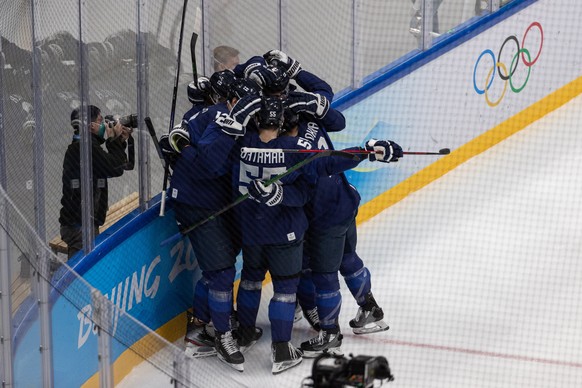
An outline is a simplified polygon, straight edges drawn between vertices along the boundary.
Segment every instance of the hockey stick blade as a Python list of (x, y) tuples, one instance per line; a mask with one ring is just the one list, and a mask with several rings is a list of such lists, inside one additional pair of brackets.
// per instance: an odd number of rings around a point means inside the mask
[(196, 55), (196, 44), (198, 36), (194, 31), (191, 36), (190, 44), (191, 58), (193, 74), (193, 78), (194, 82), (197, 82), (198, 76), (197, 72)]
[(154, 143), (157, 152), (159, 157), (162, 162), (163, 166), (165, 167), (165, 159), (163, 158), (163, 154), (153, 125), (152, 121), (150, 117), (145, 117), (144, 120), (145, 123), (149, 133)]
[[(333, 150), (323, 150), (323, 152), (319, 152), (299, 162), (288, 169), (284, 172), (273, 177), (265, 182), (264, 185), (268, 186), (274, 183), (290, 174), (316, 159), (327, 156), (338, 156), (356, 160), (360, 158), (356, 155), (355, 155), (341, 151)], [(184, 236), (193, 230), (210, 221), (244, 201), (249, 197), (248, 193), (240, 196), (233, 202), (219, 210), (207, 218), (193, 225), (186, 228), (164, 240), (160, 244), (161, 247), (172, 244), (178, 241)], [(266, 152), (271, 152), (273, 149), (257, 149)], [(246, 150), (253, 150), (255, 149), (246, 148)], [(281, 152), (281, 150), (274, 149), (275, 151)], [(240, 150), (242, 152), (244, 148)]]
[(167, 185), (169, 174), (169, 168), (163, 155), (159, 141), (156, 135), (154, 127), (150, 117), (145, 117), (144, 120), (151, 136), (160, 159), (164, 170), (163, 185), (161, 195), (161, 203), (159, 216), (164, 216), (165, 202), (166, 197)]
[(450, 149), (448, 148), (445, 148), (441, 149), (437, 152), (433, 152), (413, 151), (404, 151), (403, 154), (406, 155), (446, 155), (450, 154)]

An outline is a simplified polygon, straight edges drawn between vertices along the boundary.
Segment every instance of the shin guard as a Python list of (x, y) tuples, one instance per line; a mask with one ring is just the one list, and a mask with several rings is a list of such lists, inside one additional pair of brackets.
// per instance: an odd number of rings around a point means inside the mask
[(279, 278), (273, 277), (273, 282), (274, 294), (269, 305), (269, 317), (271, 324), (271, 330), (272, 342), (286, 342), (290, 341), (294, 319), (297, 287), (299, 282), (299, 274), (290, 278)]
[(338, 276), (337, 272), (322, 273), (314, 272), (313, 275), (313, 280), (316, 291), (316, 301), (321, 329), (329, 329), (336, 328), (338, 324), (338, 319), (341, 307), (341, 296)]
[(265, 277), (265, 270), (261, 269), (249, 269), (243, 267), (240, 283), (237, 296), (237, 316), (241, 327), (254, 327), (256, 324), (256, 320), (261, 300), (262, 284)]
[(344, 255), (340, 268), (340, 271), (349, 289), (357, 303), (361, 306), (366, 302), (365, 297), (371, 289), (371, 276), (369, 270), (364, 265), (362, 261), (357, 254), (354, 252), (349, 254)]
[(309, 269), (304, 269), (302, 271), (298, 286), (297, 293), (297, 299), (301, 308), (305, 311), (314, 309), (316, 307), (316, 303), (315, 298), (316, 292), (312, 277), (312, 271)]
[(193, 307), (193, 312), (195, 317), (200, 320), (206, 323), (209, 323), (211, 319), (210, 312), (208, 305), (208, 281), (202, 276), (196, 284), (194, 292)]
[(233, 284), (236, 271), (234, 267), (230, 267), (222, 270), (212, 271), (205, 271), (205, 276), (208, 280), (208, 286), (209, 290), (208, 297), (208, 302), (211, 316), (216, 331), (224, 333), (231, 330), (230, 325), (230, 318), (232, 310), (233, 296)]

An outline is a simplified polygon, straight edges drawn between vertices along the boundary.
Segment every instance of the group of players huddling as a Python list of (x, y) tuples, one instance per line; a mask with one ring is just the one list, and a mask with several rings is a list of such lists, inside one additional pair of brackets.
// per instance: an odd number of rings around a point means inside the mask
[[(300, 63), (279, 50), (271, 50), (231, 69), (215, 72), (210, 78), (200, 77), (188, 86), (188, 96), (193, 106), (184, 116), (182, 123), (159, 140), (172, 172), (169, 191), (179, 229), (187, 233), (203, 275), (194, 288), (193, 314), (189, 314), (185, 351), (192, 357), (216, 356), (237, 371), (244, 371), (244, 356), (262, 335), (262, 329), (256, 326), (263, 282), (268, 270), (275, 291), (269, 303), (268, 314), (271, 325), (272, 373), (277, 374), (321, 353), (341, 354), (342, 336), (338, 321), (341, 304), (340, 273), (360, 308), (349, 324), (356, 335), (388, 330), (383, 313), (372, 295), (370, 273), (356, 252), (356, 216), (361, 197), (342, 172), (354, 167), (362, 160), (393, 162), (403, 156), (402, 148), (392, 141), (369, 139), (364, 146), (347, 149), (345, 154), (306, 159), (314, 155), (300, 150), (329, 150), (334, 148), (327, 133), (345, 129), (345, 117), (329, 105), (334, 93), (329, 84), (301, 67)], [(293, 323), (303, 315), (318, 335), (296, 347), (291, 342)], [(236, 257), (242, 251), (243, 265), (234, 312), (233, 290)], [(214, 216), (243, 195), (249, 198), (231, 209)]]

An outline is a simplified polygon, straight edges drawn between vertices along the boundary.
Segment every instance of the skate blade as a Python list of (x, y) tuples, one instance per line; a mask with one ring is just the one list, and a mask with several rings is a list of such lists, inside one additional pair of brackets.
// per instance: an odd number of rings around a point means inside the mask
[(241, 353), (245, 354), (247, 352), (255, 345), (257, 341), (253, 341), (248, 344), (249, 345), (244, 346), (240, 346), (239, 349), (241, 352)]
[(191, 338), (185, 338), (184, 341), (186, 344), (186, 346), (190, 346), (190, 345), (202, 347), (214, 347), (214, 340), (207, 339)]
[(273, 363), (272, 370), (272, 374), (275, 375), (285, 371), (293, 367), (298, 365), (302, 362), (302, 358), (301, 358), (291, 361), (287, 361), (279, 363)]
[(191, 346), (191, 345), (186, 347), (184, 351), (187, 356), (194, 358), (203, 358), (207, 357), (216, 356), (217, 354), (216, 350), (214, 347), (204, 346)]
[(312, 351), (301, 349), (304, 358), (315, 358), (323, 354), (341, 356), (343, 356), (343, 351), (342, 353), (341, 347), (334, 347), (336, 348), (331, 348), (323, 350), (316, 351)]
[(303, 318), (303, 315), (301, 310), (296, 310), (294, 316), (294, 323), (298, 322), (299, 321)]
[(389, 326), (382, 320), (374, 322), (373, 322), (359, 328), (353, 328), (353, 333), (358, 335), (363, 334), (368, 334), (380, 332), (385, 331), (389, 329)]
[(235, 370), (242, 373), (243, 371), (244, 373), (244, 363), (236, 364), (230, 363), (225, 360), (219, 353), (218, 355), (218, 359), (220, 360), (225, 364), (229, 366)]

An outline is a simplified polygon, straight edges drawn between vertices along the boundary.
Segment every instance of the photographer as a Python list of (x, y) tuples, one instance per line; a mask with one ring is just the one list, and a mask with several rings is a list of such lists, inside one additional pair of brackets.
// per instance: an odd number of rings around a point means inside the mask
[[(119, 120), (115, 123), (106, 123), (98, 107), (91, 105), (88, 108), (89, 126), (85, 129), (91, 133), (92, 170), (93, 190), (93, 218), (95, 230), (95, 235), (99, 235), (99, 226), (104, 224), (108, 206), (108, 193), (107, 178), (121, 176), (128, 167), (128, 161), (125, 151), (132, 129), (122, 124), (134, 126), (126, 120)], [(63, 163), (62, 190), (61, 208), (59, 220), (61, 237), (68, 247), (68, 259), (83, 248), (82, 229), (82, 214), (80, 132), (81, 128), (80, 109), (76, 107), (71, 114), (71, 124), (74, 130), (72, 143), (68, 146)], [(107, 151), (101, 146), (105, 143)]]

